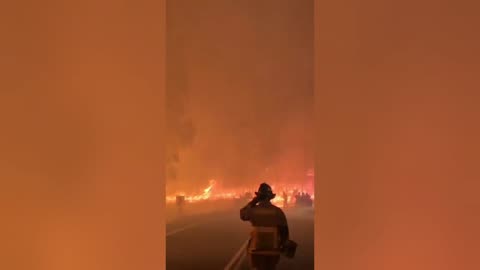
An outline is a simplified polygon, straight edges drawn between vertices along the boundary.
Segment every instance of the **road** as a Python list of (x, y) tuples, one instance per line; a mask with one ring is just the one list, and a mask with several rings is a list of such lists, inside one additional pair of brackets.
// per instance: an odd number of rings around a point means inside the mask
[[(231, 265), (230, 269), (248, 269), (246, 259), (242, 248), (248, 237), (251, 228), (249, 222), (242, 222), (239, 218), (239, 208), (233, 208), (228, 211), (222, 209), (215, 213), (207, 213), (185, 216), (170, 221), (167, 225), (167, 251), (166, 262), (167, 270), (190, 270), (201, 269), (222, 270)], [(289, 223), (291, 238), (299, 244), (295, 259), (282, 258), (278, 268), (280, 270), (296, 269), (309, 270), (314, 268), (314, 237), (313, 210), (289, 210), (285, 211)]]

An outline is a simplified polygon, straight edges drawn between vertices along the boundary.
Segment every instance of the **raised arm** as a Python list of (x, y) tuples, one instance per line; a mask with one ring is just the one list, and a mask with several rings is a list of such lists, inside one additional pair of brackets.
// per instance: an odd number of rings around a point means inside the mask
[(240, 219), (244, 221), (249, 221), (251, 216), (250, 213), (252, 208), (257, 204), (258, 200), (256, 197), (251, 201), (246, 205), (246, 206), (241, 209), (240, 210)]

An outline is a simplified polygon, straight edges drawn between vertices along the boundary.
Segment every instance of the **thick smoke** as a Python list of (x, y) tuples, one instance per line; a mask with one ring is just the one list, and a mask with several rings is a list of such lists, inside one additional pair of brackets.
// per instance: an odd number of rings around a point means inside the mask
[(167, 179), (177, 179), (177, 166), (180, 161), (180, 150), (186, 147), (190, 147), (193, 141), (195, 134), (195, 129), (191, 118), (188, 113), (188, 106), (187, 102), (188, 92), (188, 82), (185, 64), (182, 53), (181, 41), (173, 34), (176, 32), (170, 32), (169, 41), (167, 44), (167, 83), (166, 100), (167, 108), (166, 112), (167, 118), (167, 131), (168, 135), (167, 152)]
[[(308, 168), (314, 164), (310, 145), (313, 92), (312, 60), (313, 52), (313, 1), (228, 1), (214, 0), (205, 2), (190, 0), (169, 1), (168, 37), (169, 51), (169, 99), (170, 121), (178, 125), (172, 134), (192, 135), (174, 139), (173, 152), (182, 156), (177, 159), (177, 180), (168, 182), (167, 190), (193, 191), (205, 186), (210, 178), (214, 178), (227, 187), (244, 185), (255, 186), (259, 181), (284, 178), (285, 181), (301, 180)], [(186, 125), (189, 120), (196, 124), (194, 129)]]

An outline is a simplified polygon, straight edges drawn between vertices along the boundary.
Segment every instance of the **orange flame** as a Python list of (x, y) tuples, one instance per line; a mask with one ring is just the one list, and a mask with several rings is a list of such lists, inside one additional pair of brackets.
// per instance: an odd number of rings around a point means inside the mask
[[(209, 181), (209, 185), (204, 189), (202, 193), (198, 194), (191, 195), (187, 195), (183, 192), (176, 192), (174, 195), (166, 197), (167, 203), (174, 203), (176, 200), (176, 196), (184, 196), (185, 200), (192, 203), (209, 200), (221, 200), (238, 199), (243, 197), (248, 190), (244, 188), (239, 188), (235, 190), (219, 190), (215, 187), (217, 182), (213, 179)], [(277, 196), (272, 200), (272, 203), (280, 207), (284, 207), (285, 196), (283, 195), (283, 191), (285, 192), (288, 206), (295, 203), (295, 190), (302, 192), (303, 190), (299, 188), (302, 185), (290, 185), (292, 186), (280, 188), (281, 192), (277, 192)], [(313, 193), (311, 195), (312, 201), (314, 198)], [(272, 185), (272, 189), (273, 187), (276, 185)]]

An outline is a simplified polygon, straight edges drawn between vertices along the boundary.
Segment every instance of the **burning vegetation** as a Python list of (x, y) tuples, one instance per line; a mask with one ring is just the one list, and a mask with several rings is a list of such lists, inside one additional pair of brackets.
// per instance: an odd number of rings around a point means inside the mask
[[(234, 189), (225, 189), (218, 185), (216, 180), (212, 179), (207, 186), (197, 193), (189, 194), (180, 191), (167, 196), (166, 199), (167, 203), (172, 204), (178, 200), (179, 196), (183, 202), (194, 203), (218, 200), (235, 200), (250, 199), (256, 190), (255, 188), (250, 188), (242, 187)], [(302, 203), (309, 200), (313, 201), (314, 198), (313, 193), (313, 185), (285, 184), (273, 184), (272, 187), (277, 196), (272, 200), (272, 203), (280, 207), (285, 207), (288, 205), (298, 204), (301, 199)]]

